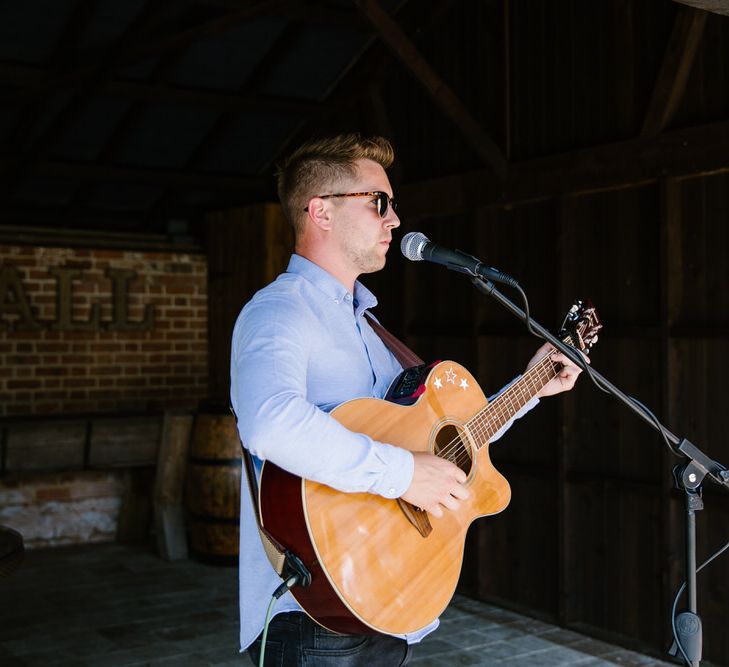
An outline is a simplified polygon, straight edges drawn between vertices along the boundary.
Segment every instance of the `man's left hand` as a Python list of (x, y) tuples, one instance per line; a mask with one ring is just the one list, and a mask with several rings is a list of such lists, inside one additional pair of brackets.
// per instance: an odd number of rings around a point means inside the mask
[[(571, 390), (574, 386), (576, 381), (582, 370), (569, 359), (559, 352), (549, 343), (545, 343), (537, 351), (527, 365), (527, 371), (541, 360), (545, 355), (550, 354), (552, 361), (562, 364), (562, 368), (559, 372), (556, 377), (549, 381), (536, 395), (539, 399), (548, 396)], [(590, 359), (583, 355), (588, 364)]]

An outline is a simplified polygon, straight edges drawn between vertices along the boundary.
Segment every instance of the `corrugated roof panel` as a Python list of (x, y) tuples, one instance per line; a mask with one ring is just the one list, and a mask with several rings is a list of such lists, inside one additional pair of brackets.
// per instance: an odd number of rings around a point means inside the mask
[(0, 2), (0, 59), (14, 62), (43, 63), (50, 57), (75, 8), (76, 2), (67, 0), (26, 0), (22, 2)]
[(242, 86), (272, 46), (287, 24), (286, 18), (271, 16), (246, 23), (217, 36), (196, 43), (187, 49), (176, 65), (165, 78), (168, 82), (191, 86), (224, 89), (236, 89)]
[(300, 119), (289, 115), (269, 113), (243, 113), (226, 134), (226, 140), (218, 142), (216, 146), (210, 150), (202, 166), (205, 171), (239, 173), (249, 175), (258, 174), (271, 158), (275, 154), (285, 138), (299, 126)]
[(133, 165), (177, 167), (182, 167), (192, 153), (198, 146), (219, 116), (217, 112), (176, 105), (156, 105), (147, 108), (141, 114), (136, 126), (120, 147), (115, 162)]
[(281, 62), (273, 70), (264, 86), (264, 91), (270, 94), (305, 99), (322, 100), (345, 69), (367, 44), (369, 36), (362, 33), (329, 30), (314, 26), (303, 26), (299, 37), (293, 40)]
[(83, 161), (92, 161), (96, 160), (128, 108), (130, 103), (104, 96), (90, 98), (73, 123), (64, 133), (55, 140), (51, 153), (53, 157)]

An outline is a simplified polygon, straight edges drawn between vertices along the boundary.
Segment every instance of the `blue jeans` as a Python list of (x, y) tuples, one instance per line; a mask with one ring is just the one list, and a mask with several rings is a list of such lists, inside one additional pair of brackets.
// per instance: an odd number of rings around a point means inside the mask
[[(412, 652), (406, 641), (386, 635), (344, 635), (331, 632), (318, 625), (302, 612), (290, 612), (276, 615), (270, 623), (265, 652), (265, 667), (354, 667), (358, 666), (377, 667), (394, 667), (408, 664)], [(248, 649), (248, 653), (255, 665), (258, 665), (261, 642), (261, 636)]]

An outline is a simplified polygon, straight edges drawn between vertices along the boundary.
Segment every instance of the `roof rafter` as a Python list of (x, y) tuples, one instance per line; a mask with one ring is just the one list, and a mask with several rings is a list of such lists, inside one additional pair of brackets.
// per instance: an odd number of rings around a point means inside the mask
[[(104, 164), (85, 163), (56, 160), (45, 160), (38, 163), (35, 170), (37, 174), (74, 181), (81, 181), (91, 183), (126, 183), (172, 187), (191, 188), (243, 194), (247, 192), (260, 196), (272, 188), (268, 179), (260, 177), (218, 175), (205, 172), (181, 171), (162, 169), (135, 168)], [(0, 167), (5, 169), (15, 164), (12, 159), (0, 156)]]
[(507, 162), (501, 150), (475, 119), (452, 89), (448, 85), (433, 69), (412, 42), (388, 13), (383, 10), (377, 0), (355, 0), (356, 4), (375, 28), (381, 38), (414, 76), (425, 88), (437, 106), (454, 122), (475, 152), (503, 179), (507, 171)]
[(401, 207), (410, 219), (446, 216), (460, 213), (473, 208), (538, 201), (561, 195), (571, 195), (633, 187), (654, 183), (664, 177), (683, 178), (729, 172), (729, 120), (716, 123), (667, 132), (654, 137), (629, 140), (511, 164), (507, 181), (503, 184), (495, 183), (490, 170), (475, 171), (401, 186), (398, 192)]
[(139, 17), (124, 35), (145, 36), (145, 41), (121, 52), (118, 46), (119, 42), (126, 42), (127, 38), (123, 36), (111, 48), (78, 54), (74, 65), (50, 78), (37, 88), (9, 94), (0, 99), (4, 105), (22, 102), (39, 97), (46, 97), (51, 94), (89, 79), (94, 79), (99, 69), (112, 59), (115, 67), (125, 67), (184, 48), (201, 39), (225, 32), (246, 21), (254, 19), (260, 16), (273, 14), (289, 4), (292, 0), (262, 0), (243, 9), (216, 17), (193, 27), (170, 34), (150, 34), (149, 27), (160, 24), (160, 16), (164, 12), (152, 12), (152, 7), (160, 2), (166, 4), (165, 0), (152, 0), (141, 11), (149, 17), (144, 20), (144, 25), (138, 30), (135, 25), (140, 23)]
[[(243, 94), (166, 84), (136, 81), (110, 80), (99, 86), (96, 92), (123, 100), (143, 101), (149, 103), (165, 103), (206, 108), (224, 112), (242, 112), (255, 110), (293, 113), (299, 115), (310, 115), (320, 112), (325, 104), (303, 100), (247, 93)], [(30, 89), (41, 85), (44, 77), (44, 70), (37, 67), (0, 62), (0, 82)]]
[(641, 132), (642, 137), (654, 136), (661, 133), (670, 123), (684, 94), (686, 85), (704, 29), (708, 14), (704, 11), (685, 7), (679, 7), (661, 67), (644, 120)]

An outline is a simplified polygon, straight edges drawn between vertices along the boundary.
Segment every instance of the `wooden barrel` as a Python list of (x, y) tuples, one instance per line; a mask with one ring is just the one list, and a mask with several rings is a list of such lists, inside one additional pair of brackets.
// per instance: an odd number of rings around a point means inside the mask
[(231, 413), (223, 414), (199, 413), (195, 419), (186, 476), (186, 501), (188, 521), (188, 532), (191, 552), (195, 557), (208, 562), (222, 564), (236, 564), (239, 551), (239, 521), (242, 462), (240, 445), (235, 421)]

